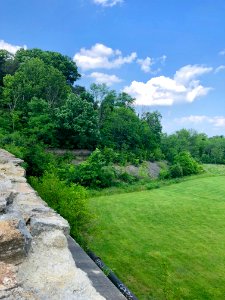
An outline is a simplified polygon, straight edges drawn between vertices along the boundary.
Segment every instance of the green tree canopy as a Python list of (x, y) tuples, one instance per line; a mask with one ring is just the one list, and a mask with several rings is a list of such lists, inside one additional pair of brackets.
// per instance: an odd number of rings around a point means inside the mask
[(141, 122), (137, 115), (131, 110), (124, 107), (120, 107), (112, 111), (112, 113), (108, 115), (103, 124), (101, 131), (101, 136), (102, 142), (104, 146), (109, 147), (120, 150), (124, 149), (131, 150), (140, 147), (141, 137)]
[(7, 74), (14, 74), (16, 70), (18, 67), (18, 62), (15, 60), (13, 55), (7, 51), (5, 50), (1, 50), (0, 48), (0, 88), (3, 84), (3, 77)]
[(18, 50), (15, 56), (15, 58), (19, 63), (23, 63), (30, 59), (37, 58), (43, 61), (44, 63), (57, 69), (63, 74), (66, 79), (67, 83), (71, 85), (78, 79), (80, 78), (80, 74), (78, 72), (76, 64), (70, 57), (61, 54), (57, 52), (48, 51), (44, 51), (40, 49), (35, 48), (33, 49), (27, 49), (29, 50), (22, 49)]
[(157, 111), (153, 111), (155, 112), (149, 112), (145, 113), (142, 117), (142, 119), (146, 121), (150, 129), (152, 137), (151, 136), (152, 143), (155, 143), (155, 145), (159, 145), (161, 141), (162, 129), (161, 121), (162, 117), (162, 115)]
[(4, 78), (3, 98), (6, 104), (10, 107), (16, 107), (19, 109), (25, 110), (28, 102), (34, 97), (41, 98), (47, 101), (49, 107), (53, 108), (58, 106), (62, 104), (65, 100), (70, 89), (66, 82), (65, 78), (60, 71), (51, 66), (46, 65), (43, 61), (37, 58), (32, 58), (21, 65), (14, 75), (6, 75)]
[(90, 148), (94, 148), (98, 141), (99, 137), (98, 122), (98, 118), (97, 113), (94, 109), (93, 104), (87, 101), (82, 99), (78, 95), (70, 94), (66, 101), (66, 103), (57, 110), (56, 115), (58, 131), (58, 137), (61, 145), (72, 148), (81, 148), (85, 147)]

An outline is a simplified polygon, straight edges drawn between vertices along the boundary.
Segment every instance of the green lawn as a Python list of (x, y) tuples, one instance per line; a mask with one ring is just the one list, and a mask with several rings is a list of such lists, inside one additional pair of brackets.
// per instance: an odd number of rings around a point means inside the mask
[(140, 299), (189, 299), (193, 300), (198, 299), (221, 300), (225, 299), (225, 176), (216, 176), (195, 179), (149, 191), (138, 192), (99, 197), (91, 199), (91, 205), (99, 219), (99, 233), (94, 238), (91, 245), (92, 250), (101, 257), (104, 261), (135, 294)]

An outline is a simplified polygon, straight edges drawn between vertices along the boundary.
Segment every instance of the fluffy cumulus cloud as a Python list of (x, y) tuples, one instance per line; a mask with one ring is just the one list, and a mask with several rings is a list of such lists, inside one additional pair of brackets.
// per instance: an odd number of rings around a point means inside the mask
[(112, 7), (118, 4), (123, 2), (123, 0), (93, 0), (94, 3), (98, 5), (100, 5), (106, 7)]
[(8, 43), (3, 40), (0, 40), (0, 49), (5, 50), (6, 50), (11, 53), (14, 54), (20, 49), (22, 48), (27, 49), (27, 46), (26, 45), (22, 46), (13, 45)]
[(172, 78), (164, 76), (153, 77), (145, 83), (143, 82), (133, 81), (130, 86), (125, 86), (124, 91), (128, 93), (132, 96), (136, 98), (136, 105), (144, 105), (148, 106), (159, 105), (169, 106), (180, 102), (187, 102), (191, 103), (197, 98), (201, 96), (205, 96), (211, 89), (210, 87), (205, 87), (201, 85), (198, 77), (202, 75), (212, 71), (212, 68), (199, 65), (187, 65), (178, 70)]
[(127, 56), (123, 56), (121, 51), (119, 50), (115, 50), (111, 48), (106, 46), (103, 44), (97, 43), (89, 49), (83, 48), (81, 48), (79, 52), (74, 55), (74, 60), (81, 69), (85, 71), (93, 69), (109, 69), (118, 68), (125, 64), (127, 64), (132, 63), (136, 58), (137, 56), (138, 55), (134, 52)]
[(180, 124), (186, 124), (184, 125), (193, 124), (202, 124), (206, 123), (210, 124), (215, 127), (225, 127), (225, 117), (223, 116), (215, 116), (211, 117), (203, 115), (189, 115), (191, 116), (184, 117), (177, 119), (175, 119), (176, 122)]
[(95, 80), (95, 82), (101, 84), (105, 83), (106, 85), (110, 86), (117, 83), (120, 83), (122, 80), (115, 75), (111, 75), (103, 73), (98, 72), (94, 72), (87, 76)]

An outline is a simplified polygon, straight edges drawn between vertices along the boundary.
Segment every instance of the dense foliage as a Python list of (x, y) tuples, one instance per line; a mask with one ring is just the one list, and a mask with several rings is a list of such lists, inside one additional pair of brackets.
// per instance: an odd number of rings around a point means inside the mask
[(166, 159), (171, 162), (172, 162), (179, 153), (183, 151), (188, 151), (198, 162), (206, 163), (225, 164), (225, 140), (224, 136), (207, 137), (207, 135), (203, 133), (198, 133), (193, 130), (182, 129), (173, 134), (169, 135), (165, 134), (162, 135), (162, 143), (161, 147)]
[(59, 213), (66, 219), (67, 219), (71, 227), (70, 231), (72, 236), (81, 244), (85, 246), (87, 240), (86, 239), (87, 232), (91, 231), (89, 230), (90, 222), (93, 218), (88, 208), (87, 198), (87, 194), (86, 190), (82, 187), (74, 184), (68, 186), (65, 182), (60, 180), (54, 173), (50, 173), (46, 172), (43, 177), (39, 179), (35, 177), (31, 177), (30, 181), (32, 185), (39, 194), (48, 204), (51, 207)]
[[(175, 161), (176, 156), (183, 151), (189, 152), (195, 160), (205, 163), (225, 163), (225, 140), (223, 136), (209, 138), (204, 134), (189, 130), (183, 129), (171, 135), (162, 134), (161, 117), (160, 113), (156, 111), (146, 113), (139, 117), (134, 111), (134, 99), (124, 92), (120, 93), (111, 90), (104, 84), (92, 84), (89, 90), (73, 83), (80, 77), (75, 62), (68, 57), (59, 53), (37, 49), (25, 50), (21, 49), (14, 55), (4, 50), (0, 50), (0, 115), (1, 135), (0, 144), (5, 145), (25, 148), (34, 141), (44, 148), (54, 148), (77, 149), (81, 148), (94, 150), (97, 146), (99, 149), (110, 148), (123, 157), (123, 161), (159, 160), (164, 158), (177, 166), (171, 169), (174, 177), (175, 169), (180, 173), (179, 166)], [(18, 143), (16, 136), (21, 137)]]
[(27, 50), (21, 49), (14, 56), (6, 51), (0, 51), (0, 94), (1, 130), (8, 135), (18, 132), (26, 139), (34, 139), (48, 147), (58, 147), (70, 149), (78, 148), (95, 149), (97, 146), (101, 148), (108, 147), (120, 152), (130, 153), (142, 159), (154, 159), (154, 153), (161, 155), (160, 149), (161, 129), (160, 121), (161, 117), (159, 113), (149, 113), (140, 118), (136, 114), (133, 107), (134, 99), (125, 93), (117, 93), (109, 89), (104, 85), (93, 84), (88, 92), (85, 88), (72, 85), (80, 76), (75, 63), (69, 58), (58, 53), (36, 49)]

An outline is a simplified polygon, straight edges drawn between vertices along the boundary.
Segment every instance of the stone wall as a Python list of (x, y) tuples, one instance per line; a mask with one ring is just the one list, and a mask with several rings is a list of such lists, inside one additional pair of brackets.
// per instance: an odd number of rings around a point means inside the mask
[(69, 232), (69, 227), (68, 222), (51, 209), (47, 205), (30, 186), (26, 181), (24, 169), (19, 165), (23, 162), (6, 151), (0, 149), (0, 299), (14, 300), (32, 300), (36, 299), (47, 300), (71, 300), (76, 299), (91, 300), (95, 300), (107, 299), (98, 293), (85, 273), (77, 267), (71, 254), (68, 248), (67, 239)]

